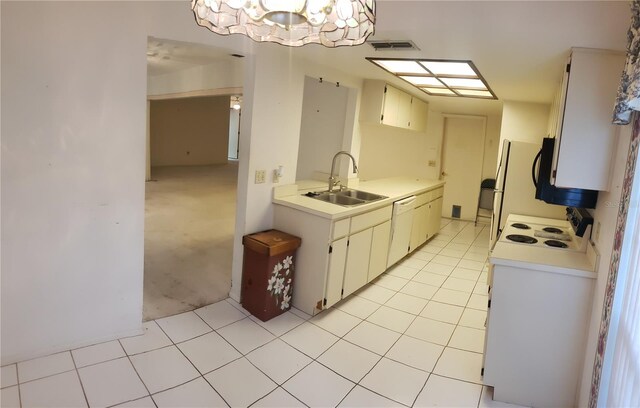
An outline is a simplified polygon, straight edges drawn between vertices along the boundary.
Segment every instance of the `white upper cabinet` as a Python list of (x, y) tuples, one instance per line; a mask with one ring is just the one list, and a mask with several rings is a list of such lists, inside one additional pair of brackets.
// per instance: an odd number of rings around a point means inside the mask
[(427, 122), (428, 107), (427, 103), (415, 97), (412, 97), (411, 106), (411, 113), (409, 127), (412, 130), (421, 131), (425, 131)]
[(362, 92), (362, 99), (360, 109), (360, 120), (366, 122), (381, 124), (407, 129), (424, 132), (426, 128), (426, 121), (428, 110), (428, 105), (427, 103), (388, 84), (383, 81), (373, 80), (365, 80)]
[(575, 48), (566, 67), (562, 85), (553, 104), (548, 128), (550, 136), (556, 138), (552, 176), (552, 184), (558, 187), (569, 188), (579, 188), (604, 191), (609, 190), (609, 183), (611, 162), (616, 145), (616, 125), (612, 125), (612, 112), (625, 59), (624, 54), (612, 51)]

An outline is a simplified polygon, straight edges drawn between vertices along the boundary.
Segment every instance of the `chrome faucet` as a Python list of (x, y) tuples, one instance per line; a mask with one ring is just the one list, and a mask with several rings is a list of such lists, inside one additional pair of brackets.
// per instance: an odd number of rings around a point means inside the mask
[(358, 170), (355, 158), (349, 153), (345, 151), (338, 151), (334, 156), (332, 162), (331, 171), (329, 179), (329, 187), (328, 192), (332, 192), (335, 186), (339, 184), (340, 182), (337, 176), (334, 176), (336, 161), (339, 155), (344, 154), (351, 158), (353, 162), (353, 172), (358, 174)]

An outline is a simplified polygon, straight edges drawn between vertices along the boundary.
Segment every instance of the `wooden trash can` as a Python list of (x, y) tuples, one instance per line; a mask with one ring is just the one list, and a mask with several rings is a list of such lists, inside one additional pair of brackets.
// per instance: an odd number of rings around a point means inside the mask
[(243, 236), (243, 243), (244, 247), (242, 283), (241, 292), (241, 303), (243, 307), (261, 320), (266, 321), (285, 312), (290, 309), (293, 290), (295, 263), (295, 252), (301, 244), (301, 238), (273, 229)]

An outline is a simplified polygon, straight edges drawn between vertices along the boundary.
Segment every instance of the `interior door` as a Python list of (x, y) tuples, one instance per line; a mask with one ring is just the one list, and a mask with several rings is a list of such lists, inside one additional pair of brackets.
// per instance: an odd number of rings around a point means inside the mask
[(469, 220), (475, 220), (482, 174), (486, 118), (478, 116), (446, 116), (444, 126), (442, 157), (442, 179), (446, 181), (446, 186), (443, 199), (442, 217), (452, 218), (454, 205), (460, 207), (460, 219)]

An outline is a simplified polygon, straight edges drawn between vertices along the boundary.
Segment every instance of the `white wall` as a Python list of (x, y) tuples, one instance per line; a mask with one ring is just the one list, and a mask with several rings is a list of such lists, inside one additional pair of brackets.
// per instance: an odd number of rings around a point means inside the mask
[[(240, 300), (240, 285), (242, 273), (242, 235), (270, 228), (273, 222), (272, 191), (272, 171), (280, 165), (284, 166), (284, 175), (279, 182), (286, 184), (294, 182), (298, 148), (304, 78), (304, 73), (296, 62), (288, 58), (285, 48), (265, 47), (260, 49), (250, 65), (254, 71), (246, 76), (244, 87), (244, 108), (241, 123), (242, 130), (240, 144), (250, 148), (241, 150), (239, 159), (241, 164), (239, 172), (237, 220), (234, 246), (231, 297)], [(267, 170), (267, 182), (263, 184), (253, 184), (256, 170)], [(254, 109), (258, 106), (267, 109)], [(241, 165), (248, 162), (248, 166)]]
[(243, 79), (243, 59), (238, 59), (204, 66), (200, 66), (187, 69), (178, 72), (160, 75), (148, 76), (147, 81), (147, 92), (149, 96), (170, 94), (194, 91), (227, 88), (242, 87)]
[(401, 176), (407, 176), (421, 178), (428, 178), (427, 164), (428, 160), (427, 136), (425, 132), (419, 132), (383, 125), (360, 122), (361, 139), (360, 162), (360, 179), (368, 180), (386, 177)]
[[(144, 2), (1, 2), (2, 140), (2, 192), (1, 335), (3, 364), (139, 332), (142, 318), (144, 187), (146, 146), (146, 53), (148, 36), (234, 48), (235, 52), (251, 55), (254, 44), (247, 38), (218, 36), (195, 24), (189, 5), (183, 1)], [(275, 162), (287, 154), (295, 160), (295, 152), (285, 151), (272, 155)], [(270, 200), (262, 200), (261, 207), (270, 207)], [(239, 191), (239, 199), (243, 198), (247, 191)], [(241, 222), (246, 214), (237, 214)]]
[(495, 115), (488, 115), (486, 125), (485, 147), (483, 164), (482, 179), (493, 178), (494, 180), (496, 176), (498, 152), (500, 144), (501, 126), (502, 117)]
[[(273, 219), (272, 191), (273, 185), (272, 173), (281, 164), (284, 168), (284, 176), (280, 179), (279, 184), (294, 184), (298, 150), (305, 76), (318, 78), (322, 77), (331, 82), (338, 82), (348, 88), (361, 89), (361, 81), (349, 74), (300, 59), (293, 58), (289, 49), (272, 44), (265, 44), (257, 50), (255, 57), (247, 58), (246, 65), (250, 68), (245, 72), (240, 145), (249, 147), (240, 151), (240, 160), (238, 192), (238, 202), (232, 276), (232, 287), (229, 295), (236, 300), (240, 300), (240, 285), (242, 273), (242, 235), (271, 228)], [(343, 149), (354, 152), (357, 160), (357, 151), (350, 146), (359, 144), (358, 129), (347, 119), (345, 133), (354, 137), (350, 140), (343, 140)], [(265, 184), (254, 184), (254, 175), (256, 170), (267, 170), (267, 179)], [(347, 109), (357, 109), (351, 89)]]
[(151, 140), (151, 166), (184, 166), (222, 164), (226, 164), (228, 160), (230, 117), (229, 96), (207, 96), (199, 97), (157, 100), (151, 100), (151, 116), (150, 120)]
[(546, 104), (512, 101), (504, 101), (503, 107), (500, 140), (499, 147), (504, 139), (533, 143), (542, 145), (542, 139), (547, 136), (547, 127), (550, 110), (550, 105)]
[(105, 3), (1, 2), (2, 102), (2, 171), (1, 194), (2, 241), (1, 322), (2, 364), (78, 345), (139, 332), (142, 316), (143, 219), (145, 167), (146, 77), (146, 35), (140, 33), (135, 4), (120, 3), (117, 8)]
[(302, 106), (302, 114), (296, 175), (296, 179), (301, 180), (313, 179), (315, 171), (329, 174), (333, 155), (342, 149), (349, 90), (343, 86), (338, 87), (335, 83), (331, 83), (327, 81), (320, 82), (318, 78), (305, 77)]
[[(293, 182), (297, 155), (303, 76), (322, 77), (350, 88), (348, 109), (357, 113), (361, 80), (353, 75), (296, 59), (291, 50), (271, 44), (259, 45), (242, 36), (220, 37), (193, 23), (193, 13), (184, 1), (129, 2), (2, 2), (2, 70), (3, 74), (2, 169), (2, 363), (111, 338), (140, 329), (142, 312), (144, 179), (145, 175), (145, 100), (147, 95), (146, 52), (148, 36), (217, 46), (247, 55), (244, 70), (230, 69), (232, 79), (219, 82), (224, 75), (196, 74), (149, 79), (149, 94), (161, 94), (232, 85), (252, 88), (244, 96), (241, 145), (246, 146), (239, 169), (237, 235), (271, 227), (271, 178), (264, 184), (252, 184), (255, 169), (272, 170), (283, 164), (286, 171), (281, 183)], [(361, 139), (358, 121), (347, 120), (343, 147), (358, 156)], [(243, 249), (239, 237), (234, 246), (233, 281), (240, 282)], [(230, 295), (239, 298), (239, 287), (235, 284)]]
[(435, 161), (436, 165), (434, 166), (427, 166), (426, 175), (426, 179), (440, 179), (442, 165), (441, 160), (442, 145), (444, 134), (444, 126), (445, 118), (442, 112), (431, 110), (429, 110), (427, 121), (427, 127), (426, 132), (427, 136), (426, 145), (426, 159), (428, 164), (429, 160)]
[[(425, 132), (417, 132), (388, 126), (365, 123), (360, 123), (362, 143), (361, 152), (360, 177), (364, 179), (372, 179), (393, 176), (403, 176), (418, 177), (428, 179), (436, 179), (440, 178), (442, 144), (444, 127), (444, 113), (434, 110), (429, 110)], [(495, 178), (499, 141), (501, 132), (501, 117), (497, 115), (487, 115), (485, 149), (483, 165), (482, 178)], [(429, 161), (435, 161), (435, 166), (429, 166)]]
[(599, 193), (596, 209), (592, 213), (594, 220), (594, 230), (592, 238), (600, 255), (597, 271), (598, 275), (593, 297), (593, 302), (582, 377), (579, 392), (578, 406), (588, 406), (593, 367), (596, 350), (606, 286), (614, 239), (617, 218), (621, 195), (624, 175), (627, 159), (632, 126), (619, 126), (618, 143), (613, 161), (614, 165), (612, 171), (610, 192), (603, 191)]

